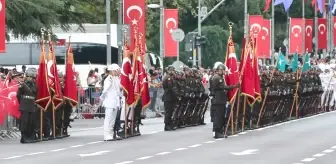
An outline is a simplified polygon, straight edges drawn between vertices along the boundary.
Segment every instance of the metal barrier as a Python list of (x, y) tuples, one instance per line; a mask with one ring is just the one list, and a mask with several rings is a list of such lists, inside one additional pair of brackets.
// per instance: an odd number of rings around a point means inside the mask
[[(102, 91), (100, 87), (78, 87), (78, 104), (76, 108), (77, 109), (74, 109), (72, 114), (72, 118), (77, 119), (100, 119), (104, 118), (105, 114), (105, 112), (104, 108), (100, 106), (99, 101), (100, 103), (100, 96)], [(145, 109), (143, 114), (147, 117), (162, 117), (164, 109), (162, 100), (163, 90), (162, 88), (151, 88), (150, 90), (151, 104)]]
[(18, 129), (17, 119), (13, 118), (15, 117), (7, 116), (5, 122), (4, 120), (4, 124), (0, 126), (0, 140), (6, 139), (7, 137), (7, 139), (18, 138), (20, 137), (19, 128)]

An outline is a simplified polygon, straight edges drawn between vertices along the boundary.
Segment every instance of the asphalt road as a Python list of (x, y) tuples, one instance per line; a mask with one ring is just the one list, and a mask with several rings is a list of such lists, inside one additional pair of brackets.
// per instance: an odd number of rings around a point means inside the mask
[(78, 120), (74, 123), (70, 138), (33, 144), (19, 144), (17, 140), (0, 141), (0, 164), (35, 164), (39, 163), (58, 164), (89, 164), (93, 163), (100, 164), (127, 164), (131, 163), (140, 164), (186, 164), (190, 163), (201, 164), (215, 164), (219, 163), (234, 164), (303, 164), (307, 163), (318, 164), (331, 164), (335, 163), (336, 146), (336, 113), (332, 112), (298, 120), (284, 123), (274, 126), (252, 131), (248, 131), (222, 140), (216, 140), (212, 139), (211, 124), (203, 126), (185, 128), (177, 130), (173, 132), (163, 132), (163, 119), (150, 119), (146, 120), (141, 128), (143, 135), (125, 140), (113, 142), (103, 142), (102, 129), (102, 120)]

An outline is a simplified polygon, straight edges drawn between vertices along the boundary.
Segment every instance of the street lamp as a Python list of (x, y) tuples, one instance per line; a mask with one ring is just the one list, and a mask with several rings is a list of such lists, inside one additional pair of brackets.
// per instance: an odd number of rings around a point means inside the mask
[[(160, 57), (161, 61), (163, 61), (164, 53), (164, 36), (163, 31), (164, 25), (163, 21), (164, 23), (164, 11), (163, 0), (160, 0), (160, 4), (148, 4), (147, 7), (149, 8), (156, 9), (160, 9)], [(163, 65), (162, 66), (163, 68)]]

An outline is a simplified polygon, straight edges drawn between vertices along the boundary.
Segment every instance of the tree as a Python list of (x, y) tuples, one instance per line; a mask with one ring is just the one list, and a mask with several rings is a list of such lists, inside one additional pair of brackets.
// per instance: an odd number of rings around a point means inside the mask
[(86, 22), (90, 22), (95, 19), (94, 15), (90, 13), (80, 10), (83, 4), (89, 5), (88, 4), (94, 5), (94, 3), (98, 3), (100, 1), (80, 0), (11, 0), (6, 2), (6, 19), (7, 31), (9, 31), (16, 37), (25, 37), (31, 35), (40, 36), (40, 28), (48, 28), (59, 25), (63, 29), (66, 31), (69, 30), (69, 24), (76, 24), (80, 25), (80, 30), (85, 30), (81, 25)]

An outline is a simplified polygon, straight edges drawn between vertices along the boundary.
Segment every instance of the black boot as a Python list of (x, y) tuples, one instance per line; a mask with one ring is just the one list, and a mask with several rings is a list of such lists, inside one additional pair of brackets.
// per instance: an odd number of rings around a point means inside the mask
[(61, 130), (63, 129), (60, 128), (56, 128), (56, 136), (55, 134), (56, 139), (62, 139), (63, 137)]
[(69, 129), (64, 127), (63, 130), (63, 134), (62, 132), (63, 138), (68, 137), (70, 137), (70, 135), (69, 135), (67, 130)]
[(171, 126), (166, 124), (164, 128), (164, 131), (172, 131), (173, 129)]
[(224, 138), (225, 137), (223, 133), (217, 132), (215, 132), (215, 136), (214, 137), (215, 139)]

